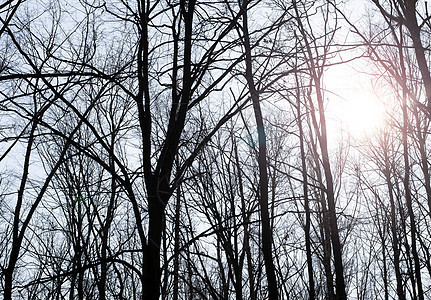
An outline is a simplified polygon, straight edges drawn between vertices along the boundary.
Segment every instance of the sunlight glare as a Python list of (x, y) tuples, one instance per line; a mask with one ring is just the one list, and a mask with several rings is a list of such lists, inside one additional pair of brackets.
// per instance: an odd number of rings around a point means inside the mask
[(368, 91), (363, 91), (345, 100), (341, 108), (337, 113), (337, 116), (343, 131), (347, 132), (349, 136), (358, 139), (369, 137), (377, 131), (384, 125), (385, 113), (384, 105), (382, 103), (377, 97)]
[(333, 67), (327, 71), (324, 78), (325, 86), (328, 91), (333, 91), (333, 95), (327, 94), (328, 104), (327, 108), (328, 112), (330, 136), (333, 141), (339, 140), (348, 137), (359, 141), (367, 140), (385, 126), (386, 122), (386, 108), (384, 103), (386, 103), (386, 97), (384, 89), (379, 88), (373, 75), (363, 72), (359, 74), (352, 66), (344, 65), (340, 64)]

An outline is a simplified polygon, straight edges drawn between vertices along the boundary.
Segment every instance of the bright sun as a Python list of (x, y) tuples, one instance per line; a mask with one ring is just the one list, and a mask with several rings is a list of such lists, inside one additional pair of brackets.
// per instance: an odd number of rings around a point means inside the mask
[(385, 117), (386, 113), (384, 104), (371, 92), (366, 90), (360, 91), (356, 90), (353, 94), (334, 101), (330, 104), (328, 116), (331, 124), (329, 129), (333, 134), (329, 133), (334, 138), (342, 136), (348, 136), (357, 140), (362, 140), (370, 137), (385, 125)]
[(354, 96), (346, 100), (343, 111), (340, 112), (339, 116), (342, 127), (343, 130), (347, 130), (350, 135), (355, 138), (360, 138), (371, 135), (384, 125), (385, 113), (384, 105), (373, 95), (367, 92), (365, 92)]
[(347, 66), (340, 65), (333, 68), (326, 76), (325, 81), (327, 89), (335, 92), (328, 100), (328, 117), (330, 124), (328, 129), (333, 132), (328, 134), (336, 139), (346, 135), (357, 140), (362, 140), (370, 137), (385, 125), (386, 111), (385, 106), (379, 98), (382, 97), (375, 88), (372, 83), (373, 79), (371, 75), (363, 74), (360, 76)]

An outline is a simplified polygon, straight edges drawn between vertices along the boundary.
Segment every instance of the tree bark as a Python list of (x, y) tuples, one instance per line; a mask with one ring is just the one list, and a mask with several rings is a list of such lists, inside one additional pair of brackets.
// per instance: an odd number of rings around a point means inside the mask
[(304, 141), (304, 136), (302, 123), (301, 102), (299, 88), (299, 80), (296, 74), (297, 92), (296, 96), (297, 100), (296, 104), (298, 124), (300, 145), (301, 161), (303, 188), (304, 205), (305, 213), (305, 224), (304, 228), (307, 263), (307, 267), (309, 283), (309, 300), (314, 300), (316, 296), (315, 293), (315, 286), (314, 282), (312, 257), (311, 244), (310, 229), (311, 225), (311, 216), (309, 203), (308, 188), (308, 180), (306, 159)]
[[(390, 174), (388, 162), (385, 162), (385, 177), (388, 190), (389, 197), (391, 209), (390, 213), (391, 215), (391, 220), (390, 225), (392, 236), (392, 249), (394, 253), (394, 267), (396, 278), (396, 282), (397, 286), (396, 288), (398, 297), (400, 300), (404, 300), (406, 299), (404, 294), (401, 274), (400, 261), (400, 253), (398, 236), (397, 229), (396, 215), (395, 202), (393, 192), (393, 186), (390, 178)], [(385, 161), (387, 157), (385, 154)]]
[(317, 99), (320, 127), (317, 121), (314, 105), (312, 102), (311, 96), (309, 96), (309, 103), (313, 120), (313, 124), (317, 134), (322, 156), (322, 162), (326, 183), (326, 190), (328, 209), (328, 214), (331, 240), (334, 258), (334, 265), (336, 277), (336, 299), (342, 300), (347, 298), (345, 287), (343, 266), (342, 259), (342, 247), (340, 242), (339, 231), (337, 221), (333, 179), (329, 157), (326, 123), (325, 110), (323, 100), (323, 92), (321, 86), (320, 77), (318, 73), (320, 68), (317, 64), (316, 66), (309, 41), (301, 20), (298, 8), (295, 1), (294, 7), (298, 21), (298, 25), (308, 57), (309, 65), (309, 70), (316, 94)]
[[(410, 186), (410, 171), (408, 139), (407, 133), (409, 125), (409, 121), (407, 109), (407, 88), (405, 83), (402, 87), (402, 108), (403, 118), (402, 137), (404, 166), (404, 175), (403, 182), (405, 193), (406, 202), (410, 223), (410, 228), (412, 252), (414, 263), (415, 274), (419, 300), (424, 300), (419, 258), (417, 250), (416, 239), (416, 229), (415, 218), (412, 206), (412, 198)], [(400, 63), (402, 80), (403, 82), (407, 82), (406, 70), (405, 71), (403, 48), (403, 39), (402, 30), (400, 27), (400, 41), (398, 46)], [(427, 68), (424, 71), (428, 77), (426, 80), (424, 77), (424, 82), (427, 95), (431, 95), (431, 88), (431, 80), (426, 62), (424, 60), (425, 65), (421, 65), (420, 60), (426, 57), (417, 57), (419, 68)], [(416, 56), (418, 56), (417, 48), (421, 47), (422, 51), (418, 51), (423, 55), (423, 49), (420, 40), (420, 32), (416, 32), (417, 27), (410, 29), (415, 47)], [(417, 24), (415, 11), (413, 8), (413, 13), (409, 10), (406, 11), (406, 19), (412, 19), (412, 23)], [(427, 80), (430, 80), (428, 88), (427, 85)], [(414, 34), (418, 34), (415, 38)], [(418, 42), (418, 46), (415, 45)]]
[(243, 11), (243, 24), (245, 56), (246, 70), (246, 78), (248, 85), (253, 106), (257, 129), (258, 137), (258, 162), (260, 187), (259, 192), (260, 192), (259, 199), (262, 230), (262, 248), (267, 279), (269, 296), (269, 300), (278, 300), (278, 290), (274, 264), (272, 254), (272, 230), (270, 224), (268, 201), (269, 197), (268, 184), (269, 184), (267, 168), (267, 151), (265, 130), (260, 103), (259, 95), (256, 89), (253, 77), (252, 62), (250, 39), (248, 30), (247, 7), (247, 1), (244, 1), (242, 9)]

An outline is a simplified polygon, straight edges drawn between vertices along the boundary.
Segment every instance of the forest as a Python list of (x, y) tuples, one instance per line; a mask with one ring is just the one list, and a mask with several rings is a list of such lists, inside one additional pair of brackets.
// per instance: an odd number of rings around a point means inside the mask
[(385, 299), (431, 299), (431, 102), (431, 17), (427, 1), (411, 0), (1, 0), (0, 5), (0, 299), (145, 299), (270, 299)]

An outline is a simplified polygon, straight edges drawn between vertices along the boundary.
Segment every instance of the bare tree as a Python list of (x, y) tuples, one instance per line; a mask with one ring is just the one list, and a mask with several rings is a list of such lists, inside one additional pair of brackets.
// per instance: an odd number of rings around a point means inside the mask
[[(336, 277), (336, 299), (347, 299), (342, 258), (342, 249), (337, 221), (333, 177), (329, 158), (328, 143), (324, 102), (324, 98), (321, 79), (325, 66), (331, 41), (333, 38), (333, 33), (327, 28), (326, 37), (327, 44), (323, 45), (322, 53), (320, 53), (312, 32), (306, 32), (301, 15), (308, 12), (299, 10), (306, 7), (302, 2), (295, 2), (294, 6), (296, 19), (306, 55), (309, 63), (310, 80), (314, 88), (317, 101), (317, 108), (315, 108), (311, 98), (311, 92), (309, 95), (309, 103), (313, 125), (317, 135), (321, 153), (322, 164), (326, 181), (325, 186), (328, 208), (328, 219), (330, 228), (330, 232)], [(325, 20), (327, 26), (327, 14)], [(329, 5), (325, 8), (329, 10)]]

